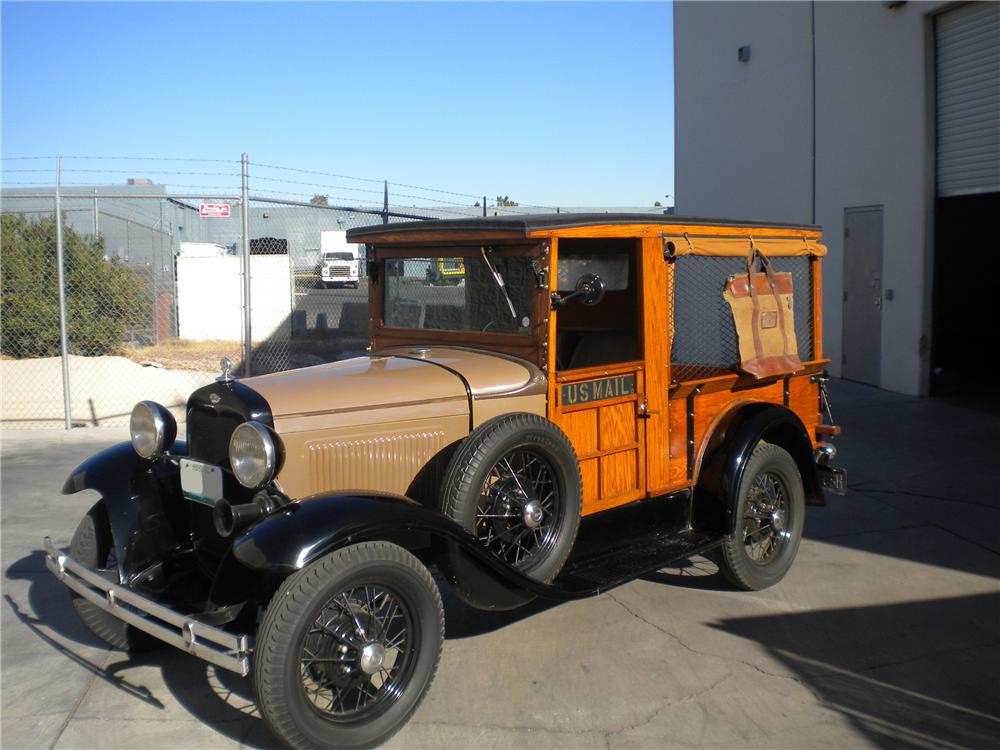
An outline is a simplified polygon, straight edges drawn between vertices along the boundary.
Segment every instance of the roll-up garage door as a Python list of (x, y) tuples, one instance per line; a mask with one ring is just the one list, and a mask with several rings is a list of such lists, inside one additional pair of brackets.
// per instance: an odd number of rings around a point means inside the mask
[(938, 15), (935, 22), (936, 58), (937, 188), (938, 196), (943, 197), (1000, 191), (1000, 2), (973, 2)]

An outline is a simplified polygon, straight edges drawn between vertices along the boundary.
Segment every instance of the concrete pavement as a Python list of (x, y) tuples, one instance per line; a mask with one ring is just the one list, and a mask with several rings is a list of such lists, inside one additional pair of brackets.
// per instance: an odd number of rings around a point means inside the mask
[[(1000, 745), (1000, 467), (1000, 405), (910, 398), (837, 381), (832, 386), (834, 414), (845, 429), (837, 444), (853, 490), (824, 509), (810, 509), (798, 561), (781, 585), (755, 594), (727, 589), (709, 560), (662, 571), (590, 600), (490, 615), (466, 608), (446, 592), (447, 640), (436, 680), (420, 710), (388, 748), (914, 747), (983, 747)], [(5, 433), (2, 448), (2, 718), (0, 744), (3, 748), (272, 747), (275, 743), (254, 710), (250, 683), (170, 649), (133, 659), (103, 647), (74, 617), (64, 589), (44, 568), (40, 547), (44, 533), (66, 547), (79, 519), (96, 498), (88, 493), (63, 497), (57, 492), (69, 469), (96, 449), (125, 438), (125, 428)]]

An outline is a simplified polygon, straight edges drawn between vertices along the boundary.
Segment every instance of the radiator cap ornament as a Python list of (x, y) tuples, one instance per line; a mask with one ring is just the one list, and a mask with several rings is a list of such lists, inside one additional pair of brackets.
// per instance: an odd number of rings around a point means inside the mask
[(231, 375), (232, 365), (232, 361), (227, 357), (221, 357), (219, 364), (221, 371), (221, 375), (216, 378), (216, 381), (221, 382), (230, 382), (234, 380), (233, 376)]

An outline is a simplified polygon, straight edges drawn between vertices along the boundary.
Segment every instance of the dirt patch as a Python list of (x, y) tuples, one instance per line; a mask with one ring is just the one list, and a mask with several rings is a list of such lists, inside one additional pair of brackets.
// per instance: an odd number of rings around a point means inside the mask
[(220, 358), (227, 357), (236, 365), (241, 361), (241, 344), (235, 341), (196, 341), (181, 339), (171, 339), (152, 346), (137, 348), (126, 348), (123, 355), (132, 361), (144, 365), (161, 366), (166, 369), (179, 370), (218, 371)]

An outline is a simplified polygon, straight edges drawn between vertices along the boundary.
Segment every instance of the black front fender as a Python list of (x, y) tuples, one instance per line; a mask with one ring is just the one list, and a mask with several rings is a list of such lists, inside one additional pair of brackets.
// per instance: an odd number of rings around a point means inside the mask
[(482, 585), (489, 590), (483, 592), (487, 599), (493, 591), (498, 598), (511, 591), (526, 592), (536, 595), (551, 595), (551, 588), (527, 577), (497, 558), (450, 518), (404, 497), (384, 495), (334, 494), (317, 496), (289, 505), (264, 519), (236, 539), (219, 572), (210, 598), (215, 604), (222, 605), (268, 596), (282, 579), (338, 548), (365, 541), (383, 540), (395, 541), (407, 547), (407, 539), (421, 538), (436, 542), (452, 542), (483, 571)]
[[(183, 519), (169, 518), (165, 509), (175, 507), (168, 499), (180, 497), (179, 468), (169, 460), (149, 461), (139, 457), (127, 441), (106, 449), (87, 459), (70, 474), (62, 488), (62, 494), (73, 494), (90, 488), (100, 494), (110, 523), (121, 580), (127, 584), (135, 575), (180, 546), (173, 521), (186, 525)], [(171, 450), (171, 455), (186, 455), (186, 443), (176, 440)]]
[(795, 413), (785, 407), (768, 403), (750, 403), (737, 408), (727, 414), (718, 425), (710, 439), (698, 478), (694, 496), (693, 520), (696, 527), (726, 534), (732, 533), (735, 528), (735, 501), (746, 464), (758, 443), (764, 441), (778, 445), (790, 453), (797, 465), (803, 482), (807, 502), (816, 505), (825, 504), (812, 453), (812, 445), (804, 425)]

